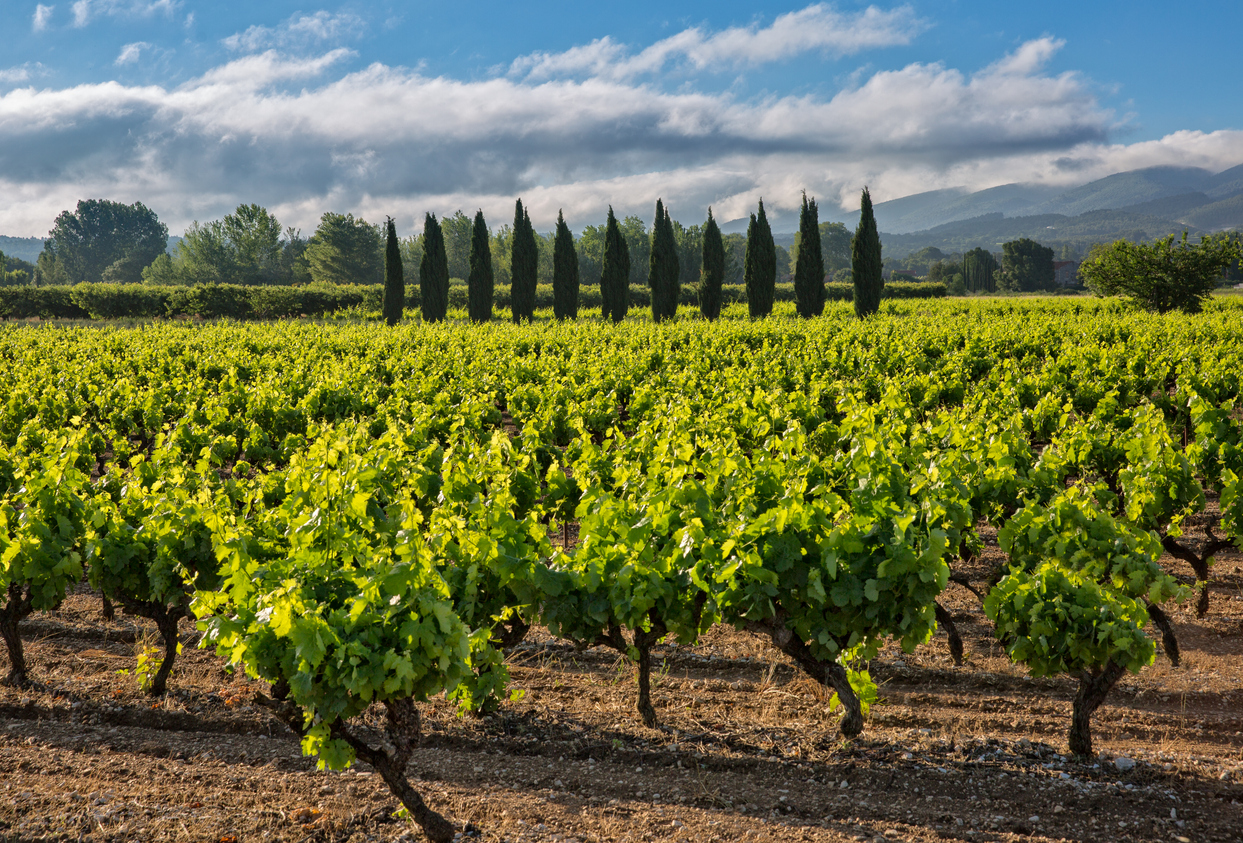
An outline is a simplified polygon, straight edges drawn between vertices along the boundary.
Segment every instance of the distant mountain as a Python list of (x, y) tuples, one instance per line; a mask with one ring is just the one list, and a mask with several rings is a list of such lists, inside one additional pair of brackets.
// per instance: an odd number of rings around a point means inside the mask
[(1243, 229), (1243, 191), (1229, 198), (1203, 205), (1179, 216), (1178, 220), (1197, 227), (1213, 231), (1232, 229), (1239, 230)]
[(1209, 187), (1204, 190), (1206, 194), (1215, 199), (1228, 198), (1243, 192), (1243, 163), (1237, 166), (1217, 174), (1213, 178)]
[(1119, 239), (1150, 240), (1186, 230), (1195, 236), (1206, 232), (1199, 227), (1150, 215), (1110, 210), (1097, 210), (1075, 216), (1048, 214), (1007, 218), (1000, 213), (949, 223), (923, 231), (910, 233), (881, 233), (885, 260), (898, 259), (927, 246), (934, 246), (947, 253), (962, 252), (978, 247), (999, 252), (1004, 242), (1026, 237), (1058, 250), (1065, 244), (1085, 251), (1091, 243), (1108, 242)]
[(1204, 190), (1211, 187), (1214, 175), (1209, 171), (1197, 168), (1154, 167), (1112, 175), (1064, 192), (1033, 208), (1032, 214), (1053, 213), (1074, 216), (1096, 210), (1123, 208), (1160, 199)]
[(998, 213), (1008, 216), (1030, 215), (1038, 205), (1056, 195), (1060, 189), (1034, 185), (1009, 184), (971, 193), (958, 189), (932, 191), (876, 204), (875, 211), (879, 228), (884, 231), (907, 233), (961, 220)]
[(1189, 167), (1155, 167), (1115, 174), (1071, 189), (1065, 189), (1026, 184), (1009, 184), (975, 192), (959, 188), (936, 190), (878, 203), (875, 207), (879, 228), (886, 233), (902, 235), (930, 230), (946, 224), (997, 214), (1007, 218), (1031, 217), (1052, 214), (1071, 217), (1098, 210), (1118, 210), (1137, 215), (1179, 221), (1186, 217), (1187, 224), (1214, 228), (1243, 227), (1243, 216), (1233, 213), (1234, 205), (1226, 205), (1193, 219), (1186, 215), (1198, 213), (1200, 208), (1243, 194), (1243, 164), (1220, 173)]
[(43, 247), (43, 239), (35, 237), (19, 238), (0, 235), (0, 251), (8, 256), (35, 263)]

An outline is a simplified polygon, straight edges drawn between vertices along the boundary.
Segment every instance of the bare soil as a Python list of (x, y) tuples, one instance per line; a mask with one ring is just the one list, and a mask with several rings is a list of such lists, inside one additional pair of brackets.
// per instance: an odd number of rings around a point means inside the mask
[[(424, 705), (424, 740), (409, 775), (429, 803), (464, 828), (460, 838), (490, 841), (1016, 841), (1243, 841), (1243, 557), (1225, 553), (1218, 560), (1209, 617), (1196, 619), (1189, 604), (1171, 613), (1184, 654), (1181, 668), (1162, 657), (1141, 675), (1125, 677), (1093, 719), (1098, 758), (1083, 764), (1065, 755), (1074, 684), (1068, 679), (1033, 680), (1004, 657), (975, 596), (955, 584), (942, 596), (968, 646), (965, 665), (952, 665), (943, 632), (914, 654), (887, 651), (871, 665), (884, 702), (873, 709), (862, 738), (843, 742), (823, 691), (756, 636), (717, 628), (696, 646), (660, 647), (654, 700), (663, 722), (658, 730), (644, 728), (636, 714), (635, 668), (608, 650), (577, 650), (537, 630), (509, 656), (516, 695), (494, 716), (462, 718), (442, 699)], [(83, 587), (55, 613), (32, 617), (23, 625), (35, 688), (0, 688), (0, 840), (146, 841), (385, 841), (421, 839), (411, 822), (395, 817), (396, 802), (365, 765), (344, 773), (318, 772), (290, 732), (252, 702), (268, 686), (233, 674), (212, 654), (186, 646), (164, 700), (145, 697), (131, 674), (138, 650), (156, 643), (154, 628), (128, 616), (104, 623), (98, 598)], [(988, 553), (971, 574), (983, 577)]]

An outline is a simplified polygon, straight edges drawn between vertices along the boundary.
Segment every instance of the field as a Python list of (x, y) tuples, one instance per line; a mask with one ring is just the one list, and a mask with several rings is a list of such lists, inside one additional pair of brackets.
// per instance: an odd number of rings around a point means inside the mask
[[(368, 694), (421, 697), (422, 738), (407, 767), (411, 783), (470, 840), (1239, 840), (1243, 825), (1243, 560), (1234, 544), (1218, 551), (1207, 578), (1160, 543), (1195, 553), (1235, 529), (1241, 308), (1223, 303), (1198, 318), (1137, 316), (1099, 304), (1031, 302), (1020, 304), (907, 304), (860, 325), (840, 309), (810, 323), (447, 327), (169, 326), (130, 330), (37, 328), (0, 332), (9, 402), (0, 411), (0, 482), (8, 509), (4, 547), (20, 549), (33, 512), (59, 527), (64, 603), (20, 620), (30, 684), (0, 687), (0, 835), (13, 840), (396, 840), (420, 836), (372, 765), (317, 771), (314, 754), (339, 767), (328, 733), (305, 754), (268, 699), (280, 671), (291, 670), (291, 698), (322, 713), (340, 710), (358, 739), (383, 745), (383, 709), (333, 666), (337, 646), (367, 662), (357, 643), (396, 624), (358, 602), (381, 582), (375, 605), (404, 617), (451, 605), (438, 652), (459, 649), (467, 674), (401, 638), (394, 647), (426, 670), (403, 687), (378, 674)], [(1140, 644), (1114, 619), (1105, 659), (1133, 660), (1091, 719), (1094, 757), (1072, 757), (1066, 744), (1079, 671), (1049, 668), (1049, 651), (1002, 646), (974, 588), (1075, 564), (1069, 581), (1125, 608), (1134, 576), (1142, 598), (1165, 604), (1182, 656), (1177, 668), (1145, 613)], [(156, 624), (128, 613), (102, 618), (100, 590), (180, 606), (174, 582), (204, 621), (179, 620), (183, 649), (161, 698), (140, 689), (138, 661), (163, 652)], [(806, 669), (838, 662), (868, 672), (878, 691), (859, 735), (843, 735), (830, 681)], [(782, 653), (772, 609), (842, 631)], [(1023, 550), (1057, 506), (1066, 554)], [(955, 621), (967, 654), (955, 665), (944, 628), (933, 633), (932, 598)], [(846, 586), (857, 575), (863, 598), (816, 601), (811, 580)], [(636, 686), (648, 650), (655, 726), (644, 725)], [(64, 480), (41, 499), (26, 481), (60, 460)], [(317, 616), (326, 619), (319, 646), (282, 644)], [(404, 565), (422, 572), (404, 592), (384, 577)], [(286, 636), (271, 637), (284, 611), (275, 594), (296, 602)], [(1079, 534), (1105, 535), (1110, 551), (1077, 545)], [(16, 553), (5, 555), (12, 604)], [(623, 647), (598, 645), (620, 627)]]

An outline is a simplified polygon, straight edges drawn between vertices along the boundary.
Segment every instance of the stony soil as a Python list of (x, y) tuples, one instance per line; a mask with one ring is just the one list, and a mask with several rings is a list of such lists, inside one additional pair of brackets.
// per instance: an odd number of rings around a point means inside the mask
[[(409, 775), (431, 804), (463, 827), (462, 839), (525, 841), (939, 840), (1240, 841), (1243, 829), (1243, 557), (1220, 556), (1210, 615), (1198, 620), (1187, 606), (1173, 612), (1183, 651), (1183, 666), (1174, 669), (1163, 656), (1140, 676), (1127, 676), (1093, 720), (1099, 758), (1086, 764), (1065, 756), (1073, 684), (1068, 680), (1032, 680), (1001, 654), (975, 596), (955, 584), (943, 595), (968, 644), (966, 665), (952, 665), (943, 633), (913, 655), (888, 650), (871, 665), (883, 696), (860, 739), (842, 741), (824, 694), (758, 637), (717, 628), (695, 647), (664, 646), (653, 698), (663, 721), (659, 729), (643, 728), (636, 713), (633, 666), (606, 650), (580, 651), (535, 631), (510, 657), (516, 699), (493, 716), (460, 718), (443, 699), (424, 705), (424, 738)], [(57, 612), (28, 619), (24, 633), (36, 688), (0, 688), (0, 839), (111, 841), (384, 841), (421, 839), (377, 777), (364, 767), (343, 773), (317, 772), (288, 731), (253, 702), (266, 685), (231, 674), (214, 655), (187, 646), (164, 700), (146, 698), (126, 670), (155, 631), (129, 617), (103, 622), (97, 598), (82, 588)]]

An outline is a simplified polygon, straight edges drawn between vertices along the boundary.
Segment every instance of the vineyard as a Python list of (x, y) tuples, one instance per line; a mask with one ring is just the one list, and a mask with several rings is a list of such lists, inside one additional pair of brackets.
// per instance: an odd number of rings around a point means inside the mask
[(14, 839), (375, 840), (503, 840), (1239, 839), (1243, 796), (1243, 304), (1218, 299), (1197, 316), (1138, 314), (1113, 301), (888, 301), (867, 320), (835, 303), (819, 319), (747, 321), (733, 304), (720, 320), (467, 324), (166, 323), (135, 328), (31, 326), (0, 328), (0, 614), (9, 678), (0, 692), (0, 836)]

